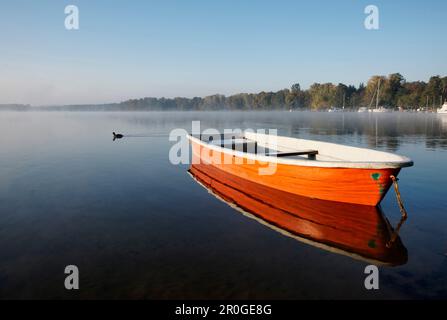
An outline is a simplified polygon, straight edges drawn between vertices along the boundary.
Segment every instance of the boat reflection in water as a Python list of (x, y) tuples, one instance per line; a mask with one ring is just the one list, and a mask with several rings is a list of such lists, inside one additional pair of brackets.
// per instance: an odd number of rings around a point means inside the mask
[(283, 234), (303, 242), (322, 249), (379, 265), (395, 266), (405, 264), (408, 258), (406, 249), (379, 207), (367, 206), (319, 200), (303, 197), (261, 185), (224, 172), (210, 165), (202, 164), (194, 164), (188, 169), (193, 178), (218, 198), (224, 201), (235, 209), (265, 225)]

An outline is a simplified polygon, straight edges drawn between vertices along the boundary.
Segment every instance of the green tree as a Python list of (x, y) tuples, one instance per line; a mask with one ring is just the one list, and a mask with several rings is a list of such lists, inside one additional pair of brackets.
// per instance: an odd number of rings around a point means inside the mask
[(428, 99), (429, 103), (429, 107), (436, 108), (443, 95), (445, 88), (443, 84), (443, 82), (440, 76), (432, 76), (429, 81), (425, 89), (424, 94)]
[(405, 78), (399, 73), (393, 73), (395, 74), (390, 74), (385, 81), (383, 88), (383, 103), (389, 106), (393, 107), (397, 105), (397, 102), (400, 94), (402, 94), (402, 90), (405, 82)]
[(293, 93), (297, 93), (301, 92), (301, 88), (299, 83), (295, 83), (297, 84), (293, 84), (291, 87), (291, 92)]
[[(386, 77), (377, 75), (373, 76), (369, 79), (367, 84), (365, 90), (363, 98), (363, 104), (366, 106), (375, 106), (376, 101), (379, 82), (380, 82), (380, 90), (381, 92), (386, 81)], [(382, 105), (384, 101), (383, 94), (379, 93), (379, 105)]]
[(337, 100), (337, 91), (336, 86), (331, 83), (327, 83), (323, 84), (315, 83), (310, 87), (309, 92), (311, 99), (311, 109), (325, 109), (331, 107), (335, 105)]

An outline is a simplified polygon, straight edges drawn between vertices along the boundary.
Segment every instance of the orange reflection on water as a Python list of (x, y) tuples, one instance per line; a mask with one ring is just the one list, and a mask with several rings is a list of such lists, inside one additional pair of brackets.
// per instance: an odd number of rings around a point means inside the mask
[(224, 172), (211, 165), (203, 164), (193, 164), (189, 171), (196, 181), (200, 183), (216, 196), (238, 210), (275, 230), (300, 241), (333, 252), (381, 265), (398, 265), (405, 264), (408, 258), (406, 249), (398, 236), (391, 245), (393, 230), (379, 207), (367, 206), (319, 200), (300, 196), (268, 187)]

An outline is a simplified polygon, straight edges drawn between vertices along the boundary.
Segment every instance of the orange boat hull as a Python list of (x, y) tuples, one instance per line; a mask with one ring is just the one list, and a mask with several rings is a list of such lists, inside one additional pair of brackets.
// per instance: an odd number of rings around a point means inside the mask
[(225, 172), (258, 184), (294, 194), (316, 199), (374, 206), (379, 204), (392, 184), (391, 175), (397, 176), (401, 168), (381, 169), (344, 168), (304, 166), (275, 163), (276, 167), (274, 174), (268, 175), (260, 175), (259, 172), (266, 168), (269, 164), (256, 160), (249, 161), (245, 158), (234, 157), (230, 164), (225, 159), (228, 155), (192, 141), (193, 163), (199, 163), (213, 166)]

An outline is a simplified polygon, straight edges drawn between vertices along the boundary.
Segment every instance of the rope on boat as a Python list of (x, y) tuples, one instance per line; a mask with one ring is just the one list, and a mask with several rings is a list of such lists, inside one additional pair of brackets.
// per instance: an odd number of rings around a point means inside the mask
[(385, 245), (389, 248), (391, 247), (396, 240), (399, 234), (400, 229), (401, 227), (408, 217), (408, 215), (403, 203), (399, 189), (398, 184), (398, 178), (396, 178), (393, 174), (389, 177), (392, 179), (395, 193), (401, 214), (402, 217), (391, 236), (390, 241)]
[(399, 178), (398, 180), (394, 175), (391, 175), (390, 178), (392, 179), (396, 196), (400, 210), (401, 214), (402, 214), (402, 218), (407, 219), (408, 215), (403, 205), (403, 202), (399, 191), (398, 182)]

